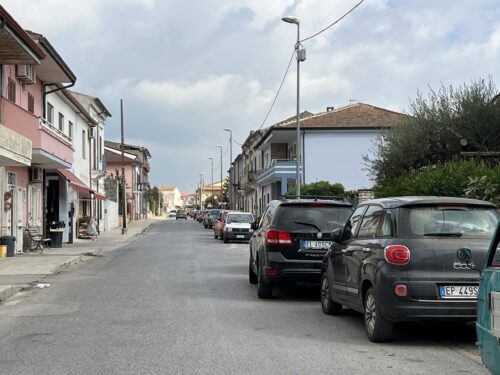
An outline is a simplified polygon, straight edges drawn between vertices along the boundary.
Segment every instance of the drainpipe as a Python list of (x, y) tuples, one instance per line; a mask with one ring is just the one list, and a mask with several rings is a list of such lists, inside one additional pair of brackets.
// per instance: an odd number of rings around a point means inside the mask
[(42, 96), (43, 96), (42, 100), (43, 116), (44, 120), (46, 117), (46, 99), (47, 95), (52, 93), (66, 89), (73, 87), (76, 83), (76, 79), (75, 81), (72, 81), (69, 85), (60, 87), (48, 91), (44, 91), (46, 87), (54, 85), (55, 84), (44, 84), (43, 87), (43, 92)]

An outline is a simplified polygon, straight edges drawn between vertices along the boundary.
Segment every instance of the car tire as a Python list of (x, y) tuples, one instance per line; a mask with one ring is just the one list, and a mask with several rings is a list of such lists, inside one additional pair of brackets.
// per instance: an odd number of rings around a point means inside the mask
[(253, 262), (251, 258), (250, 257), (249, 266), (249, 283), (252, 284), (257, 284), (258, 280), (258, 277), (253, 270), (252, 264)]
[(338, 315), (342, 314), (343, 309), (342, 305), (334, 301), (331, 297), (329, 289), (329, 283), (327, 274), (324, 272), (321, 279), (321, 304), (323, 313), (329, 315)]
[(264, 282), (263, 277), (262, 270), (263, 268), (259, 261), (259, 265), (257, 277), (257, 292), (258, 298), (263, 299), (268, 299), (272, 298), (272, 294), (273, 286), (269, 284)]
[(394, 323), (387, 320), (382, 316), (376, 297), (375, 291), (372, 286), (367, 292), (364, 300), (365, 310), (364, 314), (365, 328), (369, 340), (373, 342), (386, 342), (391, 338), (393, 331)]
[(229, 241), (226, 235), (223, 233), (223, 242), (225, 243), (229, 243)]
[(218, 239), (218, 236), (214, 230), (214, 239)]

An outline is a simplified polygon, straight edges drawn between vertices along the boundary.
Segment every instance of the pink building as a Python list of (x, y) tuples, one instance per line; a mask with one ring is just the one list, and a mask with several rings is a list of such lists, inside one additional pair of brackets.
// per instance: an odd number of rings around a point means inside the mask
[[(49, 89), (48, 85), (63, 84), (75, 85), (76, 77), (47, 39), (41, 35), (24, 31), (16, 21), (0, 5), (0, 18), (5, 25), (0, 31), (1, 92), (0, 99), (0, 123), (19, 146), (20, 151), (29, 161), (3, 160), (0, 166), (0, 190), (3, 197), (1, 211), (1, 234), (17, 237), (17, 252), (23, 251), (24, 228), (28, 226), (38, 227), (39, 232), (49, 232), (49, 224), (60, 221), (61, 214), (68, 210), (65, 203), (67, 194), (66, 181), (57, 173), (57, 169), (71, 168), (73, 160), (73, 151), (70, 134), (61, 127), (61, 120), (47, 104), (46, 96), (55, 89)], [(29, 141), (32, 148), (31, 152), (27, 151)]]

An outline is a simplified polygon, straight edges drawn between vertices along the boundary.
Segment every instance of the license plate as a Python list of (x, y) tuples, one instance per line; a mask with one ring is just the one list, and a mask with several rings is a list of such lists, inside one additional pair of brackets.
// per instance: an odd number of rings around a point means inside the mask
[(441, 298), (465, 298), (476, 299), (478, 294), (478, 286), (445, 285), (439, 287), (440, 294)]
[(236, 238), (241, 239), (241, 238), (245, 238), (245, 236), (243, 235), (236, 235)]
[(325, 250), (329, 249), (333, 242), (329, 241), (302, 241), (300, 246), (304, 249), (324, 250)]

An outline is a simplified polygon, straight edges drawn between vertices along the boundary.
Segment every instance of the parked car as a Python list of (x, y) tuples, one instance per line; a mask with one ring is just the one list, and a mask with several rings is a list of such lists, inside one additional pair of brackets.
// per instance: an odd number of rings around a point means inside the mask
[[(399, 197), (373, 200), (359, 205), (348, 221), (341, 236), (336, 239), (324, 258), (322, 270), (321, 301), (323, 312), (327, 314), (341, 314), (343, 305), (364, 314), (365, 328), (369, 340), (379, 342), (390, 339), (395, 321), (445, 320), (472, 321), (476, 319), (476, 304), (479, 276), (472, 268), (484, 262), (486, 252), (498, 219), (498, 214), (494, 205), (488, 202), (461, 198), (427, 197)], [(472, 262), (467, 264), (457, 259), (457, 249), (469, 248), (474, 250)]]
[[(479, 287), (478, 300), (478, 312), (476, 325), (477, 337), (477, 343), (483, 364), (494, 374), (500, 374), (500, 348), (499, 344), (500, 336), (500, 251), (499, 247), (500, 239), (500, 222), (499, 222), (492, 240), (482, 271), (482, 275)], [(463, 262), (471, 266), (471, 262), (474, 258), (470, 249), (463, 249), (457, 253), (457, 257)]]
[(183, 219), (187, 220), (188, 217), (186, 212), (180, 210), (176, 212), (176, 220)]
[(222, 234), (225, 223), (225, 218), (226, 214), (230, 211), (226, 210), (220, 210), (219, 215), (216, 219), (213, 224), (214, 233), (214, 237), (215, 239), (220, 238), (222, 241)]
[(204, 227), (207, 229), (211, 229), (213, 225), (214, 220), (217, 218), (221, 210), (222, 209), (212, 209), (208, 211), (204, 218)]
[(176, 217), (177, 210), (170, 210), (169, 213), (169, 217)]
[(203, 223), (205, 215), (206, 215), (206, 211), (202, 210), (197, 214), (196, 219), (199, 223)]
[(294, 200), (271, 201), (268, 205), (250, 240), (249, 275), (249, 282), (257, 285), (257, 293), (259, 298), (271, 298), (274, 284), (300, 281), (320, 284), (322, 258), (338, 234), (342, 229), (353, 210), (352, 205), (348, 202), (341, 199), (335, 200), (320, 200), (302, 199)]
[(220, 235), (222, 240), (226, 243), (230, 241), (249, 241), (254, 230), (252, 226), (255, 220), (251, 213), (245, 212), (228, 211), (224, 218), (224, 223), (221, 227)]

